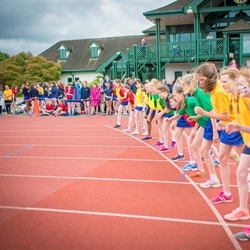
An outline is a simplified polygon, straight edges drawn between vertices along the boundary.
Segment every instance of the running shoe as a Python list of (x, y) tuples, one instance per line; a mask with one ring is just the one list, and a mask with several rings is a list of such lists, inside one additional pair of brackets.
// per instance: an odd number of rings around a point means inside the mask
[(132, 135), (139, 135), (139, 131), (136, 130), (130, 133)]
[(172, 141), (171, 146), (171, 148), (176, 148), (176, 143), (177, 145), (176, 141)]
[(127, 128), (122, 130), (125, 132), (131, 132), (131, 129), (129, 128)]
[(173, 161), (184, 160), (185, 158), (184, 154), (180, 155), (182, 154), (178, 154), (178, 155), (172, 158), (171, 160)]
[(156, 146), (163, 146), (164, 143), (159, 141), (157, 142), (152, 146), (158, 147)]
[(151, 136), (147, 136), (141, 139), (144, 141), (147, 140), (152, 140), (152, 137)]
[(140, 135), (147, 136), (148, 134), (148, 132), (146, 130), (145, 132)]
[(250, 226), (248, 227), (247, 227), (241, 232), (236, 233), (234, 236), (234, 238), (240, 241), (246, 241), (250, 240)]
[(161, 153), (166, 152), (170, 152), (170, 149), (163, 146), (161, 146), (163, 147), (159, 149), (158, 152), (163, 152)]
[(232, 195), (226, 196), (228, 195), (225, 195), (223, 191), (219, 193), (219, 195), (211, 199), (211, 202), (215, 204), (225, 202), (232, 202), (233, 200)]
[(215, 180), (210, 179), (208, 180), (204, 183), (200, 184), (200, 187), (203, 188), (213, 188), (211, 187), (215, 188), (220, 187), (220, 183), (218, 179), (216, 180)]
[(207, 176), (206, 175), (206, 173), (199, 170), (191, 174), (189, 174), (189, 176), (190, 178), (203, 177)]
[(244, 220), (248, 220), (250, 218), (248, 210), (244, 211), (239, 209), (238, 207), (235, 211), (234, 209), (233, 212), (229, 214), (226, 214), (224, 217), (224, 219), (231, 221)]
[(118, 124), (117, 124), (113, 127), (116, 128), (118, 128), (122, 125)]
[(216, 158), (213, 162), (214, 167), (215, 166), (219, 166), (220, 164), (218, 160)]
[(198, 169), (196, 164), (194, 163), (195, 164), (188, 163), (180, 168), (182, 169), (180, 170), (187, 171), (194, 171)]

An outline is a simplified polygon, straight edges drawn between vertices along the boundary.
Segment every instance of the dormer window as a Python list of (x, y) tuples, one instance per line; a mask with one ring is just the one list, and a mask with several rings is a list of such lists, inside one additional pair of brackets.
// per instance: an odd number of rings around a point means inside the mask
[(62, 45), (61, 45), (59, 49), (58, 48), (59, 54), (60, 61), (61, 60), (66, 60), (68, 57), (70, 53), (70, 51)]
[(102, 48), (95, 43), (92, 43), (90, 47), (89, 46), (90, 52), (90, 57), (93, 58), (98, 58), (102, 49)]

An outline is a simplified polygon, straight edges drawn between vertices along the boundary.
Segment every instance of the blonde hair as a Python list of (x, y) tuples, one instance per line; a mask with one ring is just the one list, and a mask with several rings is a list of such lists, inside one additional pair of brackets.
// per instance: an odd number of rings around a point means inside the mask
[(222, 70), (219, 75), (220, 78), (222, 75), (228, 75), (230, 79), (235, 80), (239, 77), (239, 73), (238, 69), (234, 68), (229, 68)]
[(169, 93), (169, 88), (167, 86), (163, 85), (159, 85), (158, 87), (157, 85), (157, 90), (162, 92), (166, 92)]
[(242, 76), (246, 78), (246, 80), (250, 86), (250, 70), (246, 68), (241, 68), (239, 71), (239, 76)]
[(182, 83), (181, 85), (183, 86), (183, 82), (184, 83), (188, 85), (188, 89), (184, 92), (187, 92), (191, 94), (195, 92), (194, 91), (197, 87), (197, 78), (195, 73), (190, 73), (186, 75), (182, 78), (181, 84)]

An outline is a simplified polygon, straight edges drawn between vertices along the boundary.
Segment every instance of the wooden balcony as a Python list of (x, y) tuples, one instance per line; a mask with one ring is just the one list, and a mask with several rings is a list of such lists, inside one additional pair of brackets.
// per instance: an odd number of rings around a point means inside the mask
[[(170, 42), (160, 43), (159, 47), (160, 55), (160, 60), (162, 63), (179, 62), (189, 62), (193, 61), (197, 56), (199, 61), (219, 60), (223, 60), (225, 58), (225, 54), (229, 51), (224, 47), (224, 39), (212, 39), (211, 40), (205, 39), (201, 39), (197, 40), (197, 46), (194, 41), (176, 42)], [(140, 64), (150, 63), (157, 64), (157, 49), (156, 44), (151, 44), (146, 46), (134, 45), (133, 49), (128, 49), (128, 59), (129, 63), (136, 62)], [(197, 48), (197, 53), (196, 50), (196, 46)]]

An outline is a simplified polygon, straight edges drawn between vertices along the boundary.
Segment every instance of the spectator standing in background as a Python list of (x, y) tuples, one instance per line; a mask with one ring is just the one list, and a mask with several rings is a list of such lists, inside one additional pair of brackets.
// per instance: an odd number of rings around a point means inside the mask
[(23, 95), (23, 97), (25, 104), (25, 109), (28, 114), (30, 110), (30, 102), (29, 98), (30, 100), (29, 92), (30, 88), (29, 90), (29, 86), (28, 82), (24, 82), (22, 86), (22, 90), (21, 91)]
[(84, 105), (84, 110), (86, 115), (89, 115), (90, 113), (90, 87), (89, 89), (87, 81), (83, 81), (81, 91), (81, 99)]
[(235, 59), (231, 59), (233, 60), (229, 63), (229, 68), (234, 68), (239, 69), (239, 65), (237, 64)]
[(12, 91), (7, 84), (6, 86), (5, 84), (5, 90), (3, 91), (3, 95), (5, 107), (6, 108), (7, 116), (11, 116), (11, 111), (12, 95)]
[(90, 101), (91, 111), (91, 115), (97, 114), (98, 113), (98, 109), (101, 101), (101, 89), (97, 86), (98, 85), (94, 83), (91, 89), (90, 90)]
[(142, 39), (140, 43), (141, 46), (143, 46), (147, 45), (145, 39)]
[(210, 32), (207, 36), (206, 40), (207, 39), (213, 39), (212, 33)]

